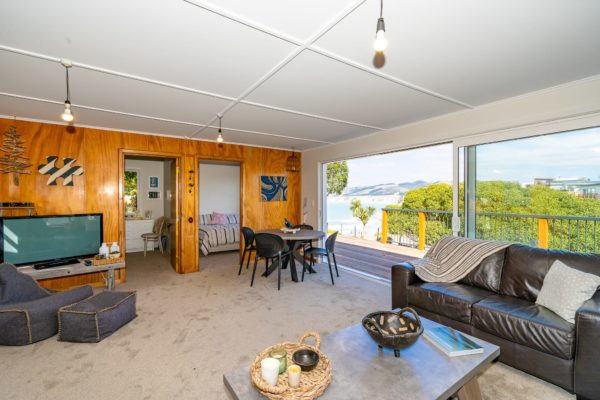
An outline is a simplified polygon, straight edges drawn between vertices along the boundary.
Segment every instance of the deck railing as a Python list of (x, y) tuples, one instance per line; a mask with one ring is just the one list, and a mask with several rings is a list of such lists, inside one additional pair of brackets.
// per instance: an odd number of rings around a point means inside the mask
[[(586, 217), (516, 214), (496, 213), (476, 213), (475, 236), (480, 239), (499, 240), (511, 241), (544, 248), (596, 253), (600, 248), (600, 217)], [(400, 245), (414, 247), (423, 250), (445, 235), (452, 235), (452, 212), (437, 210), (415, 210), (391, 208), (383, 208), (382, 215), (381, 242), (386, 243), (395, 243)], [(464, 228), (464, 217), (461, 212), (462, 225)]]

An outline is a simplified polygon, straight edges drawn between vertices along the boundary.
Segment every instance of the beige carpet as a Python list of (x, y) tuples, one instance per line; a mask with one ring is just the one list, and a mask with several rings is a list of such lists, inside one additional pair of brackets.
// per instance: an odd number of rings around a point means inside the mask
[[(138, 290), (138, 318), (99, 344), (81, 344), (58, 342), (55, 337), (29, 346), (19, 347), (0, 347), (0, 399), (107, 399), (111, 400), (162, 399), (228, 399), (222, 381), (222, 373), (242, 364), (248, 364), (259, 351), (274, 343), (294, 340), (307, 330), (314, 330), (323, 334), (358, 322), (368, 312), (390, 306), (390, 288), (343, 272), (332, 288), (327, 271), (312, 275), (301, 284), (291, 282), (288, 271), (284, 271), (281, 292), (276, 291), (276, 277), (257, 278), (254, 288), (249, 288), (250, 272), (245, 270), (238, 278), (235, 252), (202, 258), (203, 271), (197, 274), (179, 275), (171, 271), (165, 259), (155, 254), (145, 258), (139, 254), (128, 256), (128, 284), (118, 286), (118, 290)], [(485, 399), (540, 399), (553, 400), (575, 398), (559, 388), (497, 363), (490, 367), (479, 379)]]

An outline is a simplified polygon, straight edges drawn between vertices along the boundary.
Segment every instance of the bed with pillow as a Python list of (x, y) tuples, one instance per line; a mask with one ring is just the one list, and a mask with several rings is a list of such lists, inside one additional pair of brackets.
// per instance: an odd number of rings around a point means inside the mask
[(238, 214), (224, 214), (215, 212), (210, 214), (204, 214), (200, 215), (199, 237), (200, 245), (200, 249), (203, 255), (207, 256), (211, 253), (226, 251), (239, 250), (240, 242), (240, 218)]

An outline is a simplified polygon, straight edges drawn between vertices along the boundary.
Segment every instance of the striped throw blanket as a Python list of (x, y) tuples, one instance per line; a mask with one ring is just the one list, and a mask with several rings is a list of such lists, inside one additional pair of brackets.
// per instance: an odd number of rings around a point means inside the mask
[(482, 260), (494, 253), (509, 246), (508, 242), (482, 240), (445, 236), (433, 245), (421, 260), (411, 262), (415, 267), (415, 272), (418, 277), (427, 282), (456, 282), (463, 278), (476, 267), (480, 264)]
[(207, 255), (215, 248), (223, 245), (239, 243), (240, 241), (240, 229), (239, 224), (228, 224), (224, 225), (200, 225), (199, 230), (200, 247), (203, 254)]

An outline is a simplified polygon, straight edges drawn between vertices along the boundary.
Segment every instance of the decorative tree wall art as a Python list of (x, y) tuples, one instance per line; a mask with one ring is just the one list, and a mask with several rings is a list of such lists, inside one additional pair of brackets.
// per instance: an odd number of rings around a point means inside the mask
[(261, 190), (261, 199), (263, 202), (278, 201), (287, 201), (287, 196), (288, 182), (286, 176), (261, 176), (260, 180)]
[(63, 158), (63, 162), (64, 166), (60, 168), (56, 166), (57, 156), (47, 156), (46, 159), (48, 163), (39, 165), (38, 168), (39, 173), (43, 175), (49, 175), (47, 185), (54, 186), (58, 184), (56, 182), (58, 178), (63, 178), (63, 186), (73, 186), (74, 184), (73, 180), (75, 176), (80, 176), (84, 174), (84, 170), (83, 167), (77, 166), (73, 166), (76, 160), (72, 158)]
[(4, 135), (4, 139), (0, 151), (6, 154), (0, 157), (0, 172), (8, 174), (12, 172), (13, 182), (17, 187), (19, 184), (19, 174), (30, 174), (31, 172), (28, 168), (32, 166), (28, 162), (28, 157), (24, 156), (25, 150), (24, 144), (25, 142), (17, 131), (16, 125), (10, 125)]

